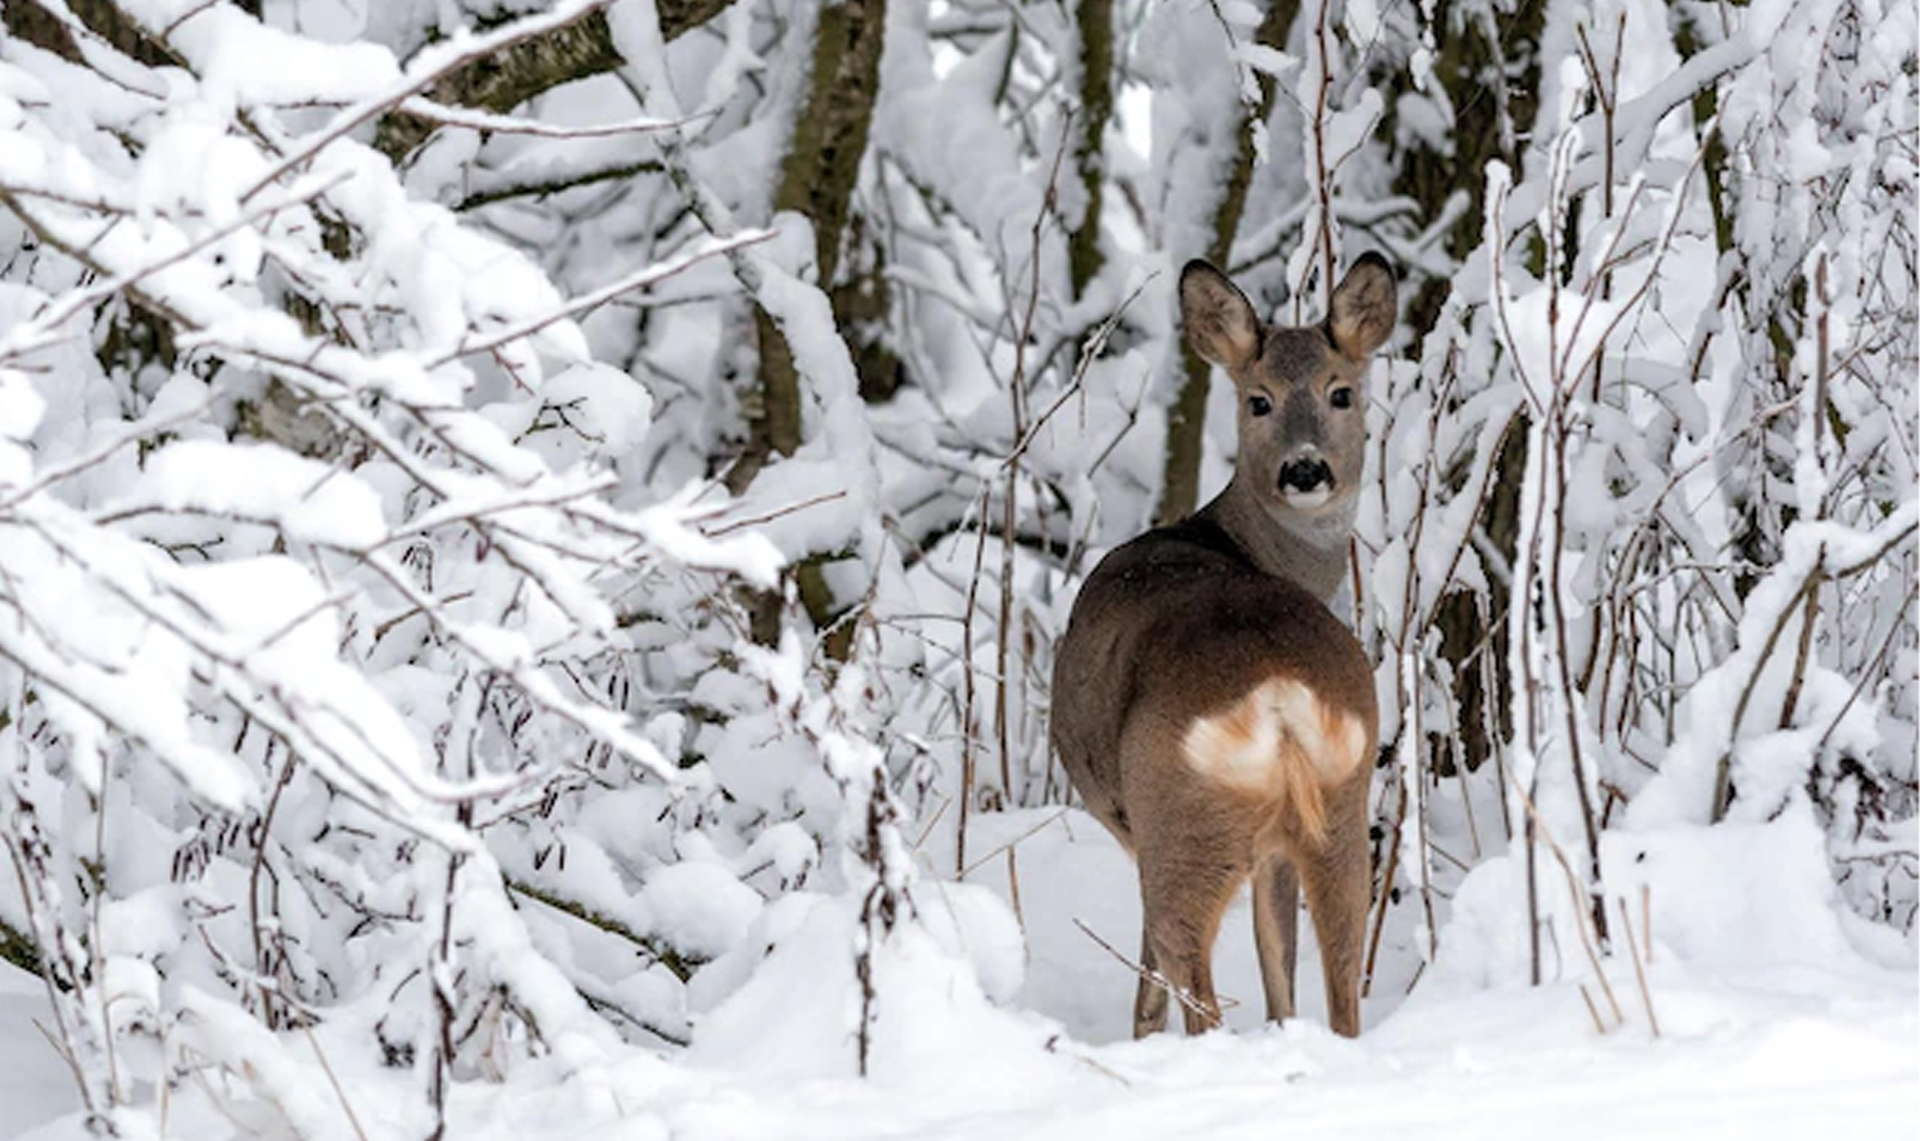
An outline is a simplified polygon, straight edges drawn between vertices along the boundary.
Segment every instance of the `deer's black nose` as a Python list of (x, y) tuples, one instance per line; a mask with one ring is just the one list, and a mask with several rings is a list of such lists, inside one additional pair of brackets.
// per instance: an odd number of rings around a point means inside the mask
[(1329, 466), (1323, 459), (1302, 459), (1285, 463), (1280, 472), (1280, 486), (1282, 490), (1296, 490), (1302, 492), (1310, 492), (1332, 484), (1333, 475)]

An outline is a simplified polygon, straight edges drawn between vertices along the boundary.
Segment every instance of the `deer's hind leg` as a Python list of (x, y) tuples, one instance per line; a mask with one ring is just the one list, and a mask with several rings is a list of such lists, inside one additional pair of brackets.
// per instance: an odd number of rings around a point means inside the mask
[[(1136, 1037), (1164, 1026), (1169, 985), (1179, 991), (1186, 1031), (1197, 1034), (1220, 1025), (1220, 1009), (1214, 986), (1211, 958), (1224, 912), (1251, 869), (1251, 828), (1236, 802), (1182, 764), (1135, 764), (1128, 771), (1141, 775), (1126, 795), (1140, 878), (1143, 921), (1143, 959), (1165, 982), (1144, 976), (1136, 1005)], [(1151, 747), (1152, 733), (1126, 743), (1132, 747)]]
[(1189, 858), (1158, 861), (1143, 849), (1141, 862), (1143, 917), (1143, 965), (1159, 976), (1143, 975), (1136, 1003), (1136, 1038), (1165, 1026), (1171, 987), (1180, 1002), (1186, 1031), (1194, 1035), (1220, 1026), (1220, 1007), (1213, 980), (1212, 954), (1224, 912), (1244, 875), (1227, 863), (1197, 864)]
[(1267, 1018), (1274, 1022), (1283, 1022), (1295, 1015), (1295, 983), (1298, 937), (1299, 886), (1297, 873), (1285, 856), (1275, 853), (1265, 857), (1254, 867), (1252, 888), (1253, 920), (1256, 948), (1265, 994)]
[(1166, 1026), (1169, 1003), (1168, 990), (1156, 980), (1159, 970), (1157, 958), (1143, 920), (1140, 957), (1141, 974), (1139, 978), (1134, 1009), (1133, 1034), (1136, 1039), (1163, 1030)]
[(1327, 994), (1328, 1020), (1333, 1031), (1352, 1038), (1360, 1033), (1359, 991), (1367, 920), (1371, 904), (1372, 881), (1366, 814), (1366, 784), (1364, 775), (1330, 797), (1328, 835), (1319, 849), (1302, 858), (1302, 884), (1320, 947)]

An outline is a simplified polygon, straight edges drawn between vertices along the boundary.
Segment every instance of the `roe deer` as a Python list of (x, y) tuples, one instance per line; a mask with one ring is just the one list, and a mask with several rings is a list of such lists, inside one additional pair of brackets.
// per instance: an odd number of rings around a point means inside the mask
[(1358, 258), (1332, 296), (1328, 317), (1317, 327), (1268, 327), (1226, 275), (1201, 260), (1187, 264), (1178, 286), (1186, 337), (1200, 356), (1224, 368), (1238, 390), (1238, 456), (1230, 485), (1195, 515), (1136, 537), (1108, 554), (1083, 584), (1056, 655), (1051, 736), (1067, 772), (1089, 809), (1137, 861), (1143, 911), (1142, 966), (1134, 1013), (1136, 1038), (1165, 1027), (1169, 985), (1183, 991), (1186, 1030), (1196, 1034), (1220, 1023), (1210, 958), (1223, 913), (1241, 883), (1253, 879), (1253, 921), (1269, 1019), (1292, 1017), (1298, 905), (1302, 887), (1321, 947), (1331, 1028), (1347, 1037), (1359, 1034), (1359, 970), (1371, 889), (1366, 803), (1378, 729), (1372, 672), (1359, 642), (1325, 607), (1344, 575), (1363, 466), (1365, 373), (1396, 322), (1395, 275), (1380, 256)]

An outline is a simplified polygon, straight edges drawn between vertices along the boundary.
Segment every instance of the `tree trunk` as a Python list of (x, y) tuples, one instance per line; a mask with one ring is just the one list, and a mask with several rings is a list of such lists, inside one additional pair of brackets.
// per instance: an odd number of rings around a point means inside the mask
[[(860, 165), (866, 149), (879, 82), (879, 68), (885, 28), (885, 0), (849, 0), (821, 11), (815, 35), (809, 93), (796, 119), (772, 207), (802, 214), (812, 222), (819, 284), (835, 302), (835, 323), (845, 337), (852, 317), (840, 307), (858, 294), (832, 291)], [(727, 475), (728, 486), (737, 492), (745, 489), (774, 455), (792, 455), (801, 442), (801, 387), (790, 349), (766, 312), (755, 310), (760, 362), (760, 402), (747, 449)], [(827, 628), (835, 615), (836, 605), (817, 556), (795, 568), (801, 599), (817, 628)], [(778, 599), (761, 598), (753, 607), (755, 636), (769, 642), (778, 637)], [(843, 635), (828, 646), (835, 657), (843, 656), (850, 644)]]
[[(1161, 496), (1155, 512), (1155, 522), (1164, 525), (1190, 514), (1197, 505), (1200, 462), (1203, 448), (1206, 404), (1211, 368), (1182, 339), (1181, 348), (1184, 380), (1169, 414)], [(1205, 256), (1216, 265), (1226, 269), (1244, 208), (1255, 162), (1254, 133), (1269, 115), (1274, 95), (1274, 79), (1263, 72), (1259, 76), (1261, 95), (1257, 114), (1243, 117), (1239, 144), (1218, 210), (1214, 214), (1214, 231)], [(1255, 42), (1263, 46), (1282, 50), (1299, 10), (1299, 0), (1275, 0), (1256, 32)]]
[[(1470, 203), (1445, 237), (1445, 251), (1457, 261), (1466, 259), (1479, 243), (1484, 215), (1485, 165), (1497, 157), (1517, 172), (1520, 168), (1525, 136), (1535, 119), (1540, 79), (1539, 41), (1544, 27), (1546, 0), (1518, 0), (1511, 15), (1501, 17), (1498, 27), (1500, 42), (1489, 42), (1487, 24), (1468, 19), (1455, 32), (1457, 0), (1440, 0), (1430, 17), (1438, 48), (1434, 71), (1456, 113), (1447, 153), (1427, 153), (1412, 149), (1396, 157), (1393, 192), (1419, 203), (1421, 219), (1438, 218), (1451, 196), (1464, 191)], [(1433, 329), (1451, 283), (1438, 276), (1425, 282), (1409, 301), (1405, 315), (1406, 326), (1419, 330)], [(1401, 69), (1376, 78), (1385, 99), (1381, 138), (1396, 138), (1398, 97), (1413, 91), (1411, 74)]]
[[(881, 48), (884, 38), (884, 0), (850, 0), (822, 10), (815, 36), (809, 94), (796, 119), (773, 203), (774, 211), (792, 211), (806, 216), (813, 225), (820, 287), (830, 289), (840, 261), (842, 239), (860, 164), (865, 152), (877, 89)], [(799, 380), (789, 348), (765, 311), (755, 311), (760, 361), (760, 408), (746, 452), (729, 472), (727, 482), (736, 493), (745, 489), (772, 455), (791, 455), (801, 443), (801, 398)], [(836, 322), (845, 332), (841, 314), (836, 311)]]
[[(1464, 191), (1470, 203), (1445, 239), (1446, 253), (1458, 262), (1469, 256), (1482, 239), (1485, 180), (1478, 176), (1495, 157), (1519, 171), (1525, 138), (1536, 116), (1540, 69), (1539, 44), (1545, 20), (1546, 0), (1520, 0), (1496, 28), (1474, 20), (1458, 23), (1457, 0), (1441, 0), (1430, 17), (1439, 49), (1433, 72), (1457, 110), (1447, 154), (1409, 151), (1398, 156), (1393, 191), (1419, 203), (1421, 218), (1438, 218), (1451, 196)], [(1442, 748), (1430, 758), (1437, 772), (1477, 768), (1497, 746), (1487, 733), (1489, 704), (1495, 735), (1509, 737), (1512, 684), (1508, 674), (1507, 587), (1496, 577), (1489, 577), (1484, 610), (1462, 593), (1441, 601), (1431, 621), (1441, 634), (1440, 655), (1453, 671), (1460, 711), (1461, 756)], [(1526, 464), (1527, 434), (1521, 421), (1503, 437), (1479, 526), (1492, 546), (1511, 563), (1518, 536), (1520, 475)], [(1452, 284), (1447, 277), (1433, 277), (1414, 292), (1404, 315), (1408, 328), (1433, 329)], [(1380, 78), (1387, 114), (1381, 137), (1396, 138), (1395, 111), (1399, 96), (1411, 90), (1411, 77), (1404, 71)], [(1471, 659), (1485, 653), (1483, 669)]]
[(1078, 225), (1069, 235), (1069, 267), (1073, 298), (1079, 300), (1104, 264), (1099, 242), (1105, 167), (1103, 148), (1104, 132), (1113, 114), (1113, 0), (1080, 0), (1076, 19), (1080, 36), (1080, 108), (1075, 124), (1078, 133), (1075, 141), (1074, 164), (1087, 203)]

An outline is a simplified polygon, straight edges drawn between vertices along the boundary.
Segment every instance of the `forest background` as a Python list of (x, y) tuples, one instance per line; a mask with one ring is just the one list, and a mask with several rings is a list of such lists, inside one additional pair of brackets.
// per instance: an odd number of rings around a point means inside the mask
[(1316, 321), (1344, 264), (1377, 249), (1401, 272), (1402, 320), (1368, 393), (1371, 443), (1351, 588), (1336, 602), (1378, 664), (1383, 746), (1375, 785), (1369, 1024), (1436, 977), (1573, 988), (1600, 1034), (1652, 1019), (1654, 953), (1913, 962), (1920, 840), (1916, 819), (1916, 179), (1920, 179), (1919, 17), (1903, 0), (1217, 0), (733, 1), (5, 0), (0, 86), (0, 827), (13, 873), (0, 893), (0, 954), (46, 981), (46, 1025), (91, 1130), (142, 1136), (194, 1105), (248, 1132), (328, 1135), (337, 1067), (365, 1066), (399, 1135), (444, 1135), (451, 1107), (488, 1083), (566, 1082), (611, 1056), (741, 1060), (771, 1022), (812, 1019), (829, 1065), (866, 1074), (919, 1017), (929, 977), (1046, 1014), (1088, 1043), (1121, 1033), (1131, 875), (1079, 813), (1045, 742), (1050, 656), (1079, 581), (1106, 547), (1203, 503), (1231, 470), (1231, 396), (1179, 339), (1171, 283), (1184, 260), (1209, 257), (1277, 321)]

